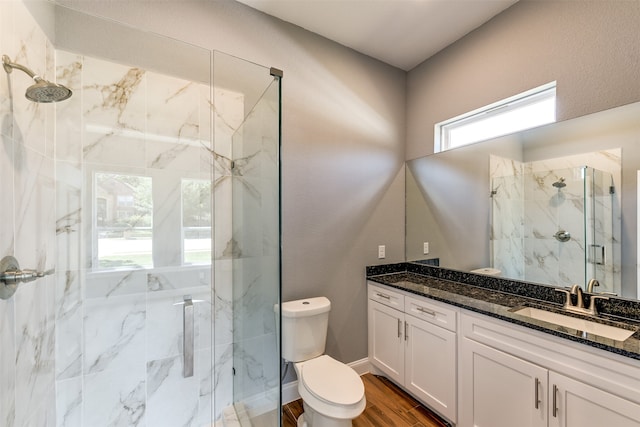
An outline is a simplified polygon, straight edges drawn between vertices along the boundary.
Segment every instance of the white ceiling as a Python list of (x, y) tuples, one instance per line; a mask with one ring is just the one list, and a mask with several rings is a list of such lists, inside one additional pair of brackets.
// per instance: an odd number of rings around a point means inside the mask
[(237, 0), (251, 7), (311, 31), (360, 52), (407, 71), (413, 68), (440, 50), (464, 36), (516, 2), (518, 0)]

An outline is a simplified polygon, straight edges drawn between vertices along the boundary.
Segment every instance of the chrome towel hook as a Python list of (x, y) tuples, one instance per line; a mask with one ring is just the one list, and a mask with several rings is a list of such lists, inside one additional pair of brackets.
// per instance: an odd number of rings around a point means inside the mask
[(0, 262), (0, 299), (6, 300), (10, 298), (16, 291), (19, 283), (24, 283), (33, 281), (41, 277), (54, 273), (53, 269), (41, 272), (29, 269), (21, 270), (20, 269), (18, 261), (12, 256), (5, 256)]

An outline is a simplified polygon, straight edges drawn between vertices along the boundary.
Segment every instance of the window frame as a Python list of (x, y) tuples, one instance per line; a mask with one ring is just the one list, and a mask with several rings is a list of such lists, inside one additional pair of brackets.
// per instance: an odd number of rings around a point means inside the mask
[[(479, 142), (486, 139), (480, 139), (457, 145), (452, 146), (449, 137), (451, 131), (457, 128), (474, 122), (488, 119), (500, 114), (533, 104), (543, 99), (552, 97), (556, 100), (557, 86), (557, 82), (553, 81), (548, 83), (499, 101), (438, 123), (434, 124), (434, 153), (448, 150)], [(519, 129), (519, 131), (528, 129), (553, 122), (547, 122), (525, 128)], [(491, 138), (505, 135), (513, 132), (506, 131), (492, 136)], [(557, 117), (554, 111), (554, 123)]]

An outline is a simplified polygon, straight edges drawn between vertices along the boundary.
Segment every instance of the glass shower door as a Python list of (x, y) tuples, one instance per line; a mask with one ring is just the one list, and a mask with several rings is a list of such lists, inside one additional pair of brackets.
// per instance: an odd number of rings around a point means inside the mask
[[(215, 377), (223, 381), (231, 374), (232, 396), (216, 396), (216, 401), (233, 408), (242, 425), (265, 426), (280, 426), (280, 366), (279, 335), (274, 307), (279, 302), (280, 288), (280, 210), (279, 206), (280, 78), (275, 70), (256, 65), (215, 51), (214, 56), (214, 108), (216, 112), (216, 131), (215, 148), (220, 158), (219, 176), (216, 180), (216, 215), (229, 218), (231, 227), (216, 226), (217, 265), (215, 293), (230, 298), (231, 334), (225, 338), (231, 340), (230, 345), (220, 348), (220, 358), (225, 360), (226, 368)], [(218, 108), (224, 106), (236, 113), (231, 116), (221, 117)], [(216, 332), (225, 333), (216, 324)]]
[(587, 242), (586, 251), (586, 280), (597, 279), (601, 286), (593, 289), (594, 292), (613, 291), (616, 287), (613, 262), (614, 258), (614, 198), (615, 190), (611, 174), (587, 166), (585, 170), (585, 203)]

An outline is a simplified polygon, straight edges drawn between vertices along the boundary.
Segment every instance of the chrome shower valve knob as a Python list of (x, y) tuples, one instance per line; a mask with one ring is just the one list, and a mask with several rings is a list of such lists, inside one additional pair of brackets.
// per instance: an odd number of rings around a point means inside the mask
[(0, 262), (0, 299), (8, 299), (14, 294), (17, 289), (18, 284), (29, 282), (53, 273), (54, 269), (41, 272), (29, 269), (21, 270), (20, 269), (18, 261), (12, 256), (5, 256)]
[(0, 280), (6, 284), (22, 283), (27, 282), (33, 281), (40, 277), (44, 277), (45, 273), (43, 272), (38, 272), (34, 270), (17, 270), (15, 271), (7, 271), (1, 274), (0, 275)]

